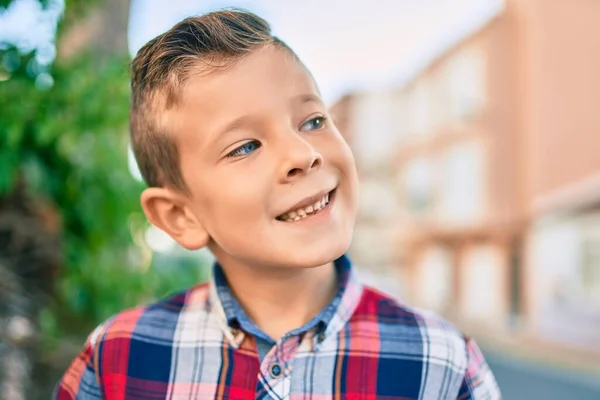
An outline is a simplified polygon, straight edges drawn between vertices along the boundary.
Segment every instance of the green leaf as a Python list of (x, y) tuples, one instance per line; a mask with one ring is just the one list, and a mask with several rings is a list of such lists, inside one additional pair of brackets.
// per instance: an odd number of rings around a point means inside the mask
[(13, 123), (5, 127), (4, 137), (5, 141), (4, 145), (5, 145), (7, 150), (11, 150), (16, 149), (20, 142), (22, 141), (24, 133), (22, 124), (17, 123)]
[(18, 162), (15, 152), (10, 152), (6, 149), (0, 152), (0, 195), (8, 193), (13, 187), (14, 182), (16, 177)]

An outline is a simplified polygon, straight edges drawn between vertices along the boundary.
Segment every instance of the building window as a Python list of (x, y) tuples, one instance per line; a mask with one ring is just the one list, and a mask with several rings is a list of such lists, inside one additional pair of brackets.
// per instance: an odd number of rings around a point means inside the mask
[(587, 304), (596, 309), (600, 308), (600, 215), (588, 215), (582, 216), (583, 224), (581, 245), (582, 255), (581, 272), (582, 294), (582, 302)]
[(526, 289), (532, 305), (532, 311), (540, 334), (544, 338), (583, 346), (596, 345), (600, 329), (598, 323), (600, 316), (600, 256), (596, 250), (600, 245), (600, 213), (585, 213), (580, 215), (566, 214), (549, 214), (536, 222), (530, 236), (530, 266), (527, 270), (528, 275)]
[(408, 210), (413, 213), (421, 213), (427, 211), (433, 205), (434, 181), (434, 168), (432, 160), (428, 158), (422, 157), (413, 160), (408, 163), (404, 169), (401, 178), (405, 196), (405, 203)]
[(364, 172), (369, 171), (373, 168), (378, 168), (389, 159), (396, 147), (397, 139), (394, 127), (394, 107), (395, 105), (394, 98), (391, 92), (369, 92), (357, 96), (351, 114), (351, 124), (354, 128), (353, 143), (353, 151), (357, 160)]
[(449, 63), (446, 70), (447, 78), (447, 97), (450, 117), (455, 121), (461, 121), (466, 120), (481, 112), (485, 99), (485, 65), (483, 53), (480, 49), (467, 49), (458, 53)]
[(398, 144), (401, 145), (408, 143), (413, 139), (411, 130), (410, 117), (410, 92), (403, 90), (396, 93), (394, 99), (395, 106), (392, 114), (394, 119), (395, 130), (398, 140)]
[(482, 146), (476, 142), (467, 142), (450, 147), (443, 155), (441, 162), (441, 173), (440, 218), (443, 222), (450, 225), (461, 226), (469, 225), (476, 222), (482, 215), (484, 207), (484, 158)]
[(453, 257), (450, 249), (443, 246), (434, 245), (427, 248), (419, 257), (417, 264), (416, 298), (418, 305), (422, 306), (437, 312), (444, 312), (452, 304), (453, 296), (454, 267), (452, 261)]
[(420, 80), (410, 89), (407, 107), (408, 109), (408, 130), (415, 139), (420, 138), (426, 138), (432, 133), (433, 125), (431, 119), (431, 105), (430, 101), (431, 95), (431, 85), (426, 81)]
[(461, 262), (462, 266), (461, 283), (460, 287), (464, 289), (461, 295), (461, 312), (470, 318), (479, 319), (497, 320), (502, 314), (505, 309), (504, 296), (506, 270), (503, 267), (506, 261), (501, 248), (490, 244), (484, 244), (471, 246), (465, 252)]

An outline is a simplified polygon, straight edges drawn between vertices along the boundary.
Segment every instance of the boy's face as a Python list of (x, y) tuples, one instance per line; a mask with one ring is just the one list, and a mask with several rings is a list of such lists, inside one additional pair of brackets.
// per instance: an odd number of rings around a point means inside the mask
[(312, 267), (328, 263), (346, 251), (351, 241), (357, 206), (357, 175), (351, 151), (334, 125), (311, 76), (291, 55), (281, 49), (266, 48), (256, 51), (229, 68), (204, 75), (192, 76), (185, 87), (180, 105), (166, 116), (169, 125), (178, 145), (182, 174), (192, 194), (180, 203), (182, 209), (175, 230), (162, 226), (185, 247), (192, 248), (207, 244), (223, 264), (231, 263), (267, 267)]

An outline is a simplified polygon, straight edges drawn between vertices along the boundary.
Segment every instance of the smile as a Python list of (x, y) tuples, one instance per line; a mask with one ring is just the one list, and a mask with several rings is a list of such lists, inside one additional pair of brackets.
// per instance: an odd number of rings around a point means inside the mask
[(326, 209), (330, 202), (332, 196), (335, 190), (327, 193), (313, 202), (307, 205), (298, 208), (288, 212), (276, 218), (277, 220), (285, 222), (296, 222), (314, 215), (319, 213)]

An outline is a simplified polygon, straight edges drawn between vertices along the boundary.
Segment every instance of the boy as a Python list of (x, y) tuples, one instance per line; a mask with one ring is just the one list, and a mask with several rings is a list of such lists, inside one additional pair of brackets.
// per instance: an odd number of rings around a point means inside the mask
[(184, 20), (143, 47), (132, 62), (131, 142), (141, 171), (149, 187), (140, 198), (146, 217), (187, 249), (209, 248), (217, 259), (212, 280), (156, 304), (122, 312), (96, 329), (56, 389), (57, 399), (282, 399), (286, 398), (493, 399), (501, 398), (495, 381), (476, 344), (438, 317), (413, 310), (356, 281), (349, 259), (344, 255), (350, 244), (357, 207), (357, 174), (351, 152), (330, 118), (311, 75), (289, 47), (271, 34), (269, 24), (257, 16), (243, 11), (222, 11)]

